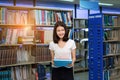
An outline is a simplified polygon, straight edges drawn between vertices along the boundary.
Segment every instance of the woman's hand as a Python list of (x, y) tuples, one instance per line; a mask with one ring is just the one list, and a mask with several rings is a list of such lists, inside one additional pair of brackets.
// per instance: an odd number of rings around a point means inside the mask
[(54, 65), (54, 61), (50, 62), (53, 64), (51, 65)]
[(67, 66), (72, 67), (74, 66), (74, 62), (73, 62)]

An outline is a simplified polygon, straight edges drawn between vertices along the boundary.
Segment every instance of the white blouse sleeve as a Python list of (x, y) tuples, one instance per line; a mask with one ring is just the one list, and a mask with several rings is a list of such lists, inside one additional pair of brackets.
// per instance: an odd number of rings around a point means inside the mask
[(50, 42), (49, 47), (50, 50), (54, 50), (54, 43), (52, 42)]
[(75, 49), (76, 49), (76, 45), (74, 40), (73, 39), (72, 50)]

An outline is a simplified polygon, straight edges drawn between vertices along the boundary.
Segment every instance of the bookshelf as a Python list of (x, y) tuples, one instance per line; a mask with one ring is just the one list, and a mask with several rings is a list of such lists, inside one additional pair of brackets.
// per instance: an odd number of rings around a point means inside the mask
[(89, 47), (89, 80), (103, 80), (103, 30), (102, 25), (103, 27), (102, 23), (103, 25), (102, 19), (103, 21), (102, 16), (102, 14), (101, 13), (97, 13), (95, 14), (89, 14), (88, 19), (88, 23), (89, 21), (88, 26), (89, 31), (88, 36), (89, 40), (88, 41), (89, 45), (88, 43)]
[[(72, 10), (68, 10), (52, 9), (44, 8), (30, 7), (26, 7), (8, 6), (0, 6), (0, 74), (1, 78), (0, 79), (10, 79), (18, 80), (18, 78), (22, 80), (34, 80), (37, 78), (41, 78), (40, 76), (41, 65), (43, 68), (42, 67), (43, 71), (45, 69), (44, 67), (48, 65), (50, 65), (51, 58), (48, 47), (49, 42), (52, 41), (53, 29), (55, 22), (60, 20), (65, 22), (65, 23), (68, 27), (72, 27), (72, 23), (71, 19), (72, 15)], [(44, 74), (41, 76), (45, 76)], [(7, 77), (4, 76), (6, 75)]]
[[(102, 79), (107, 80), (118, 80), (120, 78), (119, 75), (120, 70), (119, 59), (120, 55), (119, 54), (119, 29), (120, 31), (119, 18), (120, 18), (119, 14), (113, 14), (101, 13), (98, 13), (94, 14), (90, 14), (89, 17), (89, 26), (88, 24), (89, 32), (89, 36), (88, 34), (89, 40), (89, 47), (90, 45), (89, 50), (89, 80), (97, 80), (95, 79), (104, 80)], [(97, 74), (95, 73), (97, 70)]]
[(75, 65), (75, 69), (74, 70), (75, 72), (84, 71), (88, 70), (88, 20), (86, 19), (79, 19), (75, 18), (74, 21), (74, 39), (76, 43), (77, 48), (76, 51), (76, 57), (77, 59)]
[(104, 56), (103, 60), (103, 64), (104, 72), (103, 70), (104, 78), (104, 79), (109, 80), (107, 79), (113, 80), (118, 79), (120, 78), (119, 74), (120, 76), (120, 66), (119, 62), (120, 58), (120, 52), (119, 48), (120, 44), (120, 38), (119, 40), (120, 34), (119, 36), (120, 28), (120, 22), (119, 24), (120, 19), (120, 15), (118, 14), (109, 14), (105, 13), (107, 14), (103, 14), (103, 18), (104, 22), (103, 20), (104, 23), (103, 27), (104, 31), (104, 41), (103, 45), (104, 45), (103, 49), (104, 53), (103, 51), (103, 58)]

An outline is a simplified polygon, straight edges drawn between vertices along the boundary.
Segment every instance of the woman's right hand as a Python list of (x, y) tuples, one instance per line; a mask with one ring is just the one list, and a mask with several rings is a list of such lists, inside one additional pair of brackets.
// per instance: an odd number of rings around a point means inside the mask
[(51, 65), (54, 65), (54, 61), (50, 62), (53, 64)]

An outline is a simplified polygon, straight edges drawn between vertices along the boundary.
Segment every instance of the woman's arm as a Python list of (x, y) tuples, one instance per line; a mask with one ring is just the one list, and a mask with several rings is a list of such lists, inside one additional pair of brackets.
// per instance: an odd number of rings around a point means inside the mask
[(74, 66), (74, 62), (76, 61), (76, 49), (73, 49), (71, 53), (72, 55), (72, 66)]
[(51, 58), (51, 62), (53, 66), (54, 63), (54, 51), (52, 50), (50, 50)]

